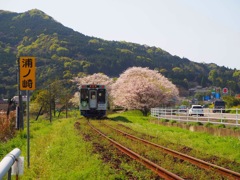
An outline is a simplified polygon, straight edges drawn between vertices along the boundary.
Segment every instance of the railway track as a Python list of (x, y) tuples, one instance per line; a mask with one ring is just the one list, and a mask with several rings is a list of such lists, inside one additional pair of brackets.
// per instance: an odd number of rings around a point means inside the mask
[(137, 137), (122, 131), (115, 128), (104, 123), (104, 125), (122, 134), (127, 137), (144, 143), (148, 145), (150, 145), (163, 151), (173, 156), (178, 158), (189, 162), (201, 168), (208, 170), (212, 170), (217, 172), (224, 176), (225, 176), (231, 179), (240, 179), (240, 173), (233, 171), (230, 170), (219, 166), (193, 157), (176, 151), (170, 149), (165, 147)]
[[(190, 163), (204, 169), (208, 171), (214, 171), (230, 179), (240, 179), (240, 173), (232, 171), (228, 169), (207, 162), (187, 155), (170, 149), (151, 142), (132, 135), (115, 128), (104, 123), (101, 124), (119, 133), (132, 140), (140, 142), (156, 148), (170, 155)], [(108, 140), (113, 144), (120, 150), (132, 158), (140, 162), (163, 178), (168, 179), (182, 179), (182, 178), (175, 174), (163, 168), (149, 160), (125, 147), (109, 137), (98, 129), (94, 127), (91, 123), (88, 122), (89, 126)]]
[(156, 173), (161, 177), (165, 179), (180, 180), (184, 179), (175, 174), (163, 168), (149, 160), (143, 157), (137, 153), (133, 151), (132, 151), (126, 147), (122, 145), (110, 138), (102, 132), (96, 128), (89, 122), (88, 121), (88, 125), (95, 131), (102, 136), (108, 140), (121, 151), (129, 156), (134, 159), (141, 163), (151, 170)]

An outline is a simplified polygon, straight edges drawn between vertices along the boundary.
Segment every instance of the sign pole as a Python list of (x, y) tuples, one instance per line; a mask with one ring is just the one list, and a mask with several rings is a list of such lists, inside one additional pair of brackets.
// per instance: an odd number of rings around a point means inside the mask
[[(20, 76), (19, 81), (19, 91), (22, 90), (26, 90), (27, 94), (27, 161), (28, 169), (30, 166), (30, 131), (29, 106), (29, 90), (35, 90), (35, 74), (36, 68), (35, 64), (36, 58), (34, 57), (30, 57), (30, 56), (28, 57), (20, 57), (19, 64), (19, 72)], [(19, 102), (21, 98), (19, 93)]]
[(29, 115), (29, 90), (27, 90), (27, 153), (28, 159), (27, 157), (28, 161), (28, 169), (30, 166), (30, 130)]
[(30, 126), (29, 111), (29, 98), (30, 100), (29, 95), (29, 90), (27, 90), (27, 156), (28, 162), (27, 160), (28, 164), (28, 169), (30, 166)]

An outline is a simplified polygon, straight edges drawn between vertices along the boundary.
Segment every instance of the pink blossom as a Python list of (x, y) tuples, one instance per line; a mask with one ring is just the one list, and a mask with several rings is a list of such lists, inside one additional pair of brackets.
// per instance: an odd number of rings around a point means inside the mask
[(94, 84), (105, 85), (108, 91), (110, 91), (111, 87), (111, 85), (113, 82), (113, 80), (106, 75), (102, 73), (94, 73), (96, 74), (86, 76), (81, 78), (79, 78), (77, 77), (73, 79), (73, 82), (78, 83), (76, 84), (80, 87), (81, 85), (88, 84)]
[(137, 67), (133, 67), (128, 69), (122, 74), (120, 76), (116, 82), (112, 86), (111, 96), (112, 96), (114, 104), (129, 109), (136, 109), (140, 110), (145, 114), (152, 108), (166, 104), (170, 101), (177, 98), (179, 94), (178, 90), (175, 85), (166, 78), (156, 71), (145, 68)]

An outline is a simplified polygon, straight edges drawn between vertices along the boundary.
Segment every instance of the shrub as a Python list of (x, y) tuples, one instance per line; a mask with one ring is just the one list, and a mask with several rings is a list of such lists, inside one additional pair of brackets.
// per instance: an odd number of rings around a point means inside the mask
[(232, 114), (237, 114), (235, 113), (239, 114), (240, 113), (240, 109), (239, 106), (235, 107), (234, 107), (230, 110), (227, 111)]
[(216, 127), (218, 128), (226, 128), (225, 124), (221, 124)]
[(160, 119), (160, 122), (169, 122), (169, 120), (167, 119)]
[(14, 111), (10, 112), (9, 116), (7, 119), (7, 114), (5, 113), (1, 114), (0, 117), (0, 127), (1, 131), (0, 136), (0, 142), (4, 142), (11, 138), (15, 135), (15, 125), (16, 113), (17, 112)]
[(204, 125), (206, 127), (212, 127), (213, 125), (213, 124), (209, 122)]
[(169, 122), (172, 124), (177, 123), (177, 121), (175, 120), (170, 120)]
[(189, 125), (196, 126), (204, 125), (200, 122), (190, 122)]
[(240, 131), (240, 127), (233, 127), (233, 130), (236, 131)]

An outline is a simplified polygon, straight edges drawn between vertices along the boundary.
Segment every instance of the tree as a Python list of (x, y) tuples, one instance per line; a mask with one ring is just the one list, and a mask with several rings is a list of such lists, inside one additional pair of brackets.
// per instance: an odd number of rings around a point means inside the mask
[(239, 85), (240, 83), (239, 84), (240, 78), (240, 70), (236, 70), (233, 74), (233, 78), (235, 78), (237, 83), (235, 84)]
[(240, 70), (236, 70), (235, 72), (234, 70), (233, 77), (239, 80), (240, 78)]
[(137, 67), (133, 67), (128, 69), (123, 73), (120, 76), (117, 80), (112, 86), (111, 96), (112, 96), (114, 104), (129, 109), (137, 109), (141, 111), (145, 116), (149, 112), (151, 108), (162, 105), (166, 105), (177, 99), (179, 94), (178, 90), (175, 85), (174, 85), (166, 78), (160, 74), (156, 71), (145, 68)]
[(178, 73), (179, 74), (183, 72), (183, 70), (182, 69), (178, 67), (174, 67), (173, 69), (172, 67), (172, 71), (175, 73)]
[(68, 118), (68, 114), (69, 102), (71, 102), (71, 98), (72, 96), (70, 91), (68, 90), (70, 89), (65, 89), (66, 88), (62, 89), (62, 90), (59, 95), (59, 103), (63, 105), (61, 109), (59, 109), (59, 113), (58, 117), (60, 114), (62, 109), (65, 108), (66, 118)]
[(211, 80), (214, 86), (216, 84), (216, 80), (218, 76), (217, 72), (215, 69), (213, 71), (212, 69), (209, 73), (208, 80), (209, 78), (210, 82)]
[(227, 95), (229, 96), (223, 96), (223, 100), (226, 102), (226, 106), (229, 108), (231, 108), (235, 106), (239, 106), (240, 104), (240, 99), (239, 99), (235, 97), (231, 96)]
[(74, 81), (80, 88), (80, 85), (89, 84), (96, 84), (105, 85), (108, 91), (112, 90), (111, 89), (111, 86), (113, 82), (113, 80), (106, 75), (102, 73), (94, 73), (96, 74), (86, 76), (84, 77), (78, 78), (80, 77), (76, 77), (73, 79), (73, 83)]
[(56, 50), (57, 54), (61, 56), (67, 56), (67, 55), (69, 51), (67, 48), (62, 47), (58, 47)]
[(71, 99), (70, 98), (70, 103), (72, 103), (74, 107), (79, 107), (80, 101), (80, 99), (79, 92), (75, 92), (75, 93)]
[(70, 90), (65, 87), (70, 82), (63, 80), (55, 80), (55, 81), (46, 85), (46, 89), (40, 90), (36, 96), (35, 101), (34, 99), (35, 106), (42, 107), (41, 110), (44, 113), (49, 112), (50, 116), (50, 120), (51, 122), (52, 111), (53, 109), (54, 118), (56, 115), (56, 105), (59, 104), (66, 107), (68, 106), (69, 99), (71, 98), (71, 94)]
[(36, 105), (39, 109), (36, 109), (36, 114), (39, 111), (40, 107), (42, 107), (42, 112), (44, 113), (48, 112), (49, 108), (49, 100), (50, 96), (48, 90), (46, 89), (39, 91), (37, 95), (36, 94), (36, 99), (34, 101), (35, 107)]

